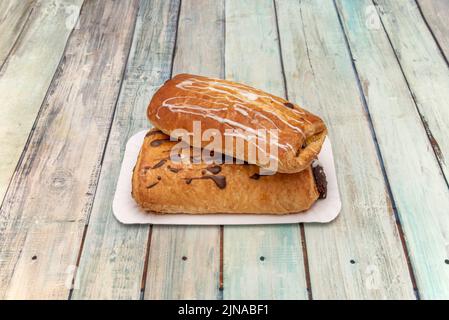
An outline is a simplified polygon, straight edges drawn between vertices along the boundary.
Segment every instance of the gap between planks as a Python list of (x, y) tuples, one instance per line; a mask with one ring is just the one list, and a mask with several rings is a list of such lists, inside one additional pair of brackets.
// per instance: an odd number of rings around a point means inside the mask
[[(449, 146), (447, 142), (448, 127), (445, 121), (449, 116), (448, 109), (443, 107), (449, 98), (449, 84), (447, 80), (449, 75), (447, 56), (449, 41), (446, 45), (446, 38), (441, 35), (446, 33), (447, 27), (442, 24), (440, 16), (449, 16), (449, 8), (447, 4), (440, 8), (441, 4), (446, 3), (442, 1), (422, 1), (421, 6), (414, 0), (404, 0), (400, 2), (390, 2), (383, 0), (373, 0), (377, 13), (401, 67), (401, 71), (406, 79), (416, 106), (420, 115), (429, 140), (446, 181), (448, 187), (449, 171), (446, 159), (449, 155)], [(422, 9), (427, 10), (429, 19), (438, 34), (434, 33), (431, 27), (427, 22), (425, 13)], [(439, 10), (437, 18), (435, 11)]]
[(73, 276), (71, 282), (71, 287), (69, 291), (68, 298), (67, 300), (71, 300), (73, 293), (74, 288), (76, 284), (75, 281), (76, 281), (76, 277), (79, 266), (81, 255), (85, 240), (87, 232), (88, 226), (87, 222), (86, 224), (83, 231), (83, 232), (80, 245), (78, 254), (75, 266), (77, 267), (73, 273)]
[[(103, 164), (111, 132), (113, 120), (114, 120), (117, 109), (118, 102), (122, 91), (124, 78), (128, 65), (130, 54), (135, 33), (135, 29), (137, 21), (137, 15), (139, 11), (139, 6), (138, 4), (134, 19), (132, 31), (124, 67), (123, 66), (122, 75), (120, 81), (119, 90), (117, 94), (112, 113), (111, 119), (106, 137), (106, 142), (104, 145), (98, 169), (99, 174), (97, 175), (95, 183), (94, 182), (95, 187), (93, 191), (93, 199), (95, 199), (96, 194)], [(76, 270), (78, 270), (80, 261), (82, 254), (89, 224), (89, 220), (92, 208), (93, 200), (90, 207), (87, 211), (86, 223), (81, 240), (80, 247), (78, 253), (76, 264)], [(83, 2), (75, 27), (79, 21), (81, 15), (84, 7), (84, 2)], [(69, 290), (68, 300), (71, 300), (73, 293), (73, 287)], [(72, 284), (75, 285), (76, 278), (77, 272), (74, 272), (73, 275)], [(65, 55), (65, 48), (62, 56), (63, 58)], [(70, 35), (68, 39), (72, 36)]]
[[(141, 283), (141, 291), (140, 300), (145, 300), (145, 295), (147, 276), (150, 257), (151, 243), (152, 236), (153, 230), (153, 225), (151, 225), (149, 230), (145, 260), (144, 266)], [(181, 15), (182, 0), (179, 0), (178, 11), (176, 21), (176, 26), (174, 38), (174, 42), (171, 60), (170, 73), (170, 78), (172, 77), (173, 73), (174, 62), (176, 53), (179, 24), (180, 15)]]
[[(308, 257), (305, 231), (303, 223), (299, 223), (299, 227), (301, 246), (304, 264), (305, 279), (307, 294), (309, 300), (313, 300), (313, 295)], [(287, 85), (287, 79), (285, 71), (285, 66), (283, 58), (282, 44), (279, 27), (279, 20), (276, 3), (274, 2), (277, 0), (272, 0), (275, 19), (276, 31), (277, 32), (279, 56), (284, 88), (284, 95), (286, 100), (289, 100), (289, 95)]]
[[(338, 1), (338, 7), (353, 57), (375, 130), (379, 140), (379, 146), (383, 156), (384, 168), (387, 173), (391, 191), (394, 195), (395, 208), (401, 220), (401, 225), (406, 235), (407, 245), (419, 291), (419, 298), (437, 297), (448, 292), (446, 284), (447, 269), (439, 263), (447, 254), (444, 249), (447, 220), (447, 186), (441, 174), (438, 161), (431, 150), (432, 147), (418, 112), (416, 103), (402, 71), (406, 70), (407, 76), (411, 78), (412, 90), (417, 90), (421, 110), (427, 106), (426, 101), (432, 106), (434, 100), (423, 98), (423, 83), (430, 81), (426, 86), (433, 87), (429, 73), (423, 70), (434, 68), (425, 55), (435, 57), (443, 70), (435, 75), (446, 74), (446, 64), (439, 55), (435, 44), (423, 22), (414, 1), (405, 1), (395, 6), (389, 1), (376, 9), (371, 0), (362, 2)], [(373, 28), (367, 27), (364, 13), (370, 7), (377, 23)], [(416, 78), (413, 70), (419, 74), (422, 70), (425, 79)], [(445, 79), (439, 87), (443, 88), (448, 85)], [(423, 186), (433, 191), (426, 195)], [(429, 211), (426, 218), (421, 214)], [(435, 114), (428, 110), (429, 117)], [(410, 33), (410, 37), (403, 36)]]
[[(142, 278), (148, 245), (149, 229), (148, 225), (136, 226), (123, 225), (117, 221), (113, 214), (111, 204), (127, 140), (134, 133), (148, 128), (148, 121), (144, 115), (149, 100), (155, 90), (169, 78), (176, 27), (177, 11), (180, 1), (157, 1), (141, 0), (128, 66), (107, 149), (92, 211), (89, 222), (89, 227), (77, 277), (78, 288), (74, 292), (72, 299), (113, 298), (138, 299), (142, 297)], [(154, 227), (149, 247), (154, 248)], [(120, 271), (127, 270), (127, 274)]]
[[(373, 4), (376, 8), (382, 28), (383, 29), (390, 46), (391, 47), (398, 65), (400, 69), (402, 76), (406, 84), (414, 103), (415, 108), (421, 120), (423, 126), (425, 130), (440, 170), (448, 188), (449, 188), (448, 176), (446, 177), (442, 164), (441, 158), (442, 153), (440, 148), (432, 133), (430, 128), (418, 106), (418, 103), (414, 92), (411, 88), (409, 81), (406, 76), (404, 70), (397, 53), (394, 47), (389, 34), (386, 29), (383, 21), (376, 1), (372, 0)], [(424, 22), (427, 26), (442, 55), (443, 59), (447, 62), (445, 55), (442, 53), (441, 48), (438, 43), (431, 30), (424, 18), (421, 11), (420, 12)], [(418, 2), (416, 3), (418, 7), (419, 8)]]
[[(424, 118), (418, 107), (417, 101), (415, 96), (406, 77), (395, 50), (394, 49), (390, 38), (388, 34), (387, 35), (388, 39), (392, 48), (399, 65), (400, 65), (401, 71), (406, 82), (409, 90), (411, 94), (417, 110), (427, 134), (431, 144), (441, 171), (449, 189), (449, 177), (446, 176), (441, 161), (442, 155), (441, 157), (442, 152), (431, 131), (427, 122)], [(415, 2), (419, 11), (423, 21), (437, 46), (439, 51), (447, 66), (449, 69), (449, 63), (448, 58), (445, 53), (438, 39), (435, 35), (427, 19), (424, 14), (419, 1), (415, 0)], [(383, 22), (381, 19), (382, 26), (387, 34)]]
[[(48, 291), (32, 292), (22, 292), (22, 294), (26, 294), (30, 295), (35, 294), (39, 294), (42, 298), (42, 295), (46, 295), (59, 296), (63, 295), (63, 291), (66, 291), (61, 287), (63, 286), (57, 287), (63, 283), (59, 282), (55, 283), (55, 286), (51, 286), (51, 282), (50, 284), (44, 282), (43, 285), (48, 287)], [(80, 218), (75, 217), (74, 219), (67, 220), (67, 222), (80, 222), (82, 221), (83, 217), (87, 219), (88, 218), (88, 214), (87, 213), (90, 209), (89, 202), (86, 202), (82, 209), (80, 206), (82, 216), (78, 217)], [(122, 45), (120, 49), (124, 49), (122, 51), (126, 54), (127, 47), (126, 44), (131, 44), (131, 40), (132, 36), (131, 34), (127, 37), (127, 33), (125, 33), (124, 40), (128, 41)], [(120, 77), (120, 74), (123, 74), (123, 70), (125, 70), (126, 61), (122, 58), (123, 62), (120, 66), (122, 68), (117, 70), (116, 74), (112, 74), (112, 75)], [(133, 26), (132, 25), (132, 23), (136, 21), (133, 18), (133, 14), (131, 10), (133, 10), (133, 6), (132, 4), (126, 9), (130, 9), (130, 13), (127, 18), (129, 19), (129, 25)], [(53, 87), (55, 84), (56, 78), (54, 77), (58, 76), (62, 76), (62, 72), (59, 67), (59, 69), (55, 75), (53, 76), (52, 85)], [(73, 240), (78, 242), (78, 244), (82, 246), (82, 240), (84, 236), (79, 237), (79, 239), (75, 239), (76, 235), (74, 235), (72, 239)], [(91, 177), (94, 176), (97, 172), (98, 167), (96, 161)], [(64, 53), (63, 58), (67, 53), (67, 46), (69, 42), (72, 42), (76, 40), (71, 41), (69, 37), (64, 50)], [(106, 126), (111, 124), (112, 120), (112, 117), (110, 122), (105, 122), (105, 137), (107, 134), (107, 130), (108, 128)], [(76, 252), (80, 253), (80, 250), (73, 250), (72, 253), (75, 257), (75, 259), (79, 261), (79, 255), (77, 258), (75, 255)], [(22, 262), (22, 266), (23, 268), (22, 272), (26, 272), (29, 267), (27, 266)], [(101, 150), (103, 149), (103, 145), (99, 145), (99, 149), (100, 149), (98, 153), (101, 159)], [(35, 248), (31, 248), (27, 247), (27, 249), (31, 250), (40, 249), (38, 244)], [(83, 228), (84, 230), (80, 232), (85, 234), (85, 233), (87, 229), (86, 223)], [(114, 100), (112, 100), (110, 105), (111, 105), (111, 113), (112, 115)], [(116, 93), (117, 95), (120, 89), (119, 84), (118, 83), (116, 87), (117, 88)], [(53, 281), (56, 281), (61, 280), (59, 278), (61, 275), (59, 272), (57, 275), (58, 278)], [(112, 45), (112, 37), (111, 35), (109, 41), (108, 45)], [(89, 180), (89, 188), (92, 187), (92, 181), (94, 180)], [(48, 90), (47, 93), (46, 97), (44, 101), (48, 101)], [(46, 269), (41, 269), (42, 273), (47, 274), (45, 270)], [(18, 263), (22, 259), (20, 256), (17, 259)], [(34, 137), (34, 131), (33, 133), (33, 139), (39, 139), (39, 137)], [(93, 18), (88, 15), (87, 15), (86, 19), (92, 19), (90, 18)], [(35, 119), (37, 120), (35, 121), (41, 120), (41, 116)], [(19, 286), (16, 290), (20, 293), (20, 288)], [(92, 21), (88, 20), (87, 21), (86, 23), (92, 23)], [(62, 221), (55, 221), (58, 222), (66, 222), (65, 220), (60, 220)], [(73, 37), (73, 28), (72, 30), (71, 37)], [(50, 245), (55, 244), (56, 246), (55, 242), (51, 243), (50, 241)], [(18, 282), (19, 280), (23, 281), (24, 280), (19, 277)], [(25, 274), (25, 276), (29, 276), (31, 277), (33, 275), (29, 275)], [(84, 34), (80, 31), (80, 36)], [(56, 265), (55, 267), (56, 269), (60, 266)], [(38, 277), (40, 275), (34, 275), (34, 277)], [(67, 254), (67, 252), (62, 252), (63, 254)], [(81, 12), (79, 16), (80, 18), (82, 13)], [(101, 77), (100, 81), (104, 79), (102, 78)], [(42, 111), (42, 105), (40, 111)], [(41, 140), (37, 140), (38, 143)], [(104, 143), (106, 143), (106, 140), (104, 140)], [(26, 241), (28, 239), (26, 239), (22, 241)], [(80, 242), (76, 241), (80, 239)], [(51, 257), (47, 258), (51, 260)], [(6, 285), (10, 286), (10, 283)], [(11, 281), (10, 279), (9, 277), (9, 281)], [(44, 120), (41, 121), (45, 121), (45, 118)], [(62, 261), (59, 262), (62, 263)], [(61, 60), (60, 63), (61, 65)], [(119, 82), (118, 80), (117, 83)], [(50, 240), (53, 241), (55, 240)], [(47, 271), (50, 272), (52, 271)], [(73, 276), (72, 279), (73, 281)], [(66, 279), (69, 280), (71, 279)]]
[[(13, 178), (21, 164), (25, 153), (29, 146), (30, 140), (36, 127), (37, 120), (39, 119), (45, 100), (48, 96), (52, 84), (59, 71), (59, 66), (64, 57), (64, 53), (67, 47), (68, 42), (75, 28), (76, 24), (74, 24), (67, 36), (65, 40), (63, 49), (61, 51), (61, 55), (58, 61), (55, 65), (54, 71), (51, 75), (50, 73), (51, 79), (49, 79), (47, 88), (42, 88), (42, 99), (39, 104), (36, 105), (36, 115), (34, 120), (30, 121), (30, 130), (27, 136), (25, 131), (23, 137), (23, 148), (19, 151), (18, 149), (17, 160), (14, 167), (9, 169), (12, 171), (8, 182), (0, 181), (0, 209), (3, 205), (7, 194), (10, 188)], [(8, 72), (9, 63), (12, 57), (11, 54), (16, 51), (21, 49), (19, 44), (26, 46), (26, 44), (21, 44), (21, 42), (28, 40), (26, 30), (30, 33), (36, 32), (35, 30), (31, 29), (32, 25), (35, 21), (30, 22), (30, 18), (34, 15), (37, 16), (32, 18), (38, 21), (40, 17), (39, 14), (43, 16), (45, 13), (41, 13), (42, 9), (45, 12), (45, 9), (40, 8), (36, 9), (35, 7), (43, 6), (42, 3), (35, 4), (40, 0), (33, 0), (30, 11), (25, 21), (8, 54), (1, 65), (0, 70), (1, 77), (6, 75), (2, 72)], [(77, 16), (77, 23), (81, 14), (81, 9), (84, 4), (84, 0), (80, 0), (80, 10)], [(29, 103), (24, 106), (28, 108), (34, 109), (33, 104)], [(34, 52), (30, 53), (28, 49), (27, 54), (35, 54)], [(6, 186), (2, 189), (2, 182)], [(34, 95), (39, 94), (34, 91)], [(4, 168), (0, 168), (0, 170), (4, 170)], [(4, 173), (1, 171), (0, 175)], [(46, 80), (41, 78), (40, 80)]]
[[(48, 97), (51, 89), (51, 85), (55, 80), (58, 76), (59, 70), (66, 53), (67, 46), (72, 35), (76, 27), (73, 27), (68, 37), (64, 47), (63, 51), (49, 85), (47, 89), (34, 121), (32, 127), (28, 136), (22, 152), (16, 166), (14, 170), (14, 176), (21, 165), (34, 133), (39, 119), (40, 119), (44, 105), (44, 104)], [(0, 208), (1, 208), (11, 185), (13, 179), (10, 179), (3, 198), (0, 204)], [(77, 20), (74, 26), (76, 26), (79, 22), (85, 4), (84, 0), (81, 5)], [(14, 47), (16, 45), (20, 37), (19, 35), (14, 43)], [(19, 33), (23, 34), (22, 33), (25, 28), (25, 24)], [(34, 8), (33, 8), (28, 16), (27, 21), (31, 15)], [(0, 72), (3, 66), (3, 64), (0, 68)], [(7, 58), (4, 62), (6, 63)]]
[[(153, 230), (144, 299), (208, 297), (214, 299), (220, 299), (221, 293), (219, 288), (220, 270), (219, 263), (220, 231), (218, 226), (154, 226)], [(222, 23), (222, 2), (194, 1), (183, 0), (179, 5), (176, 30), (174, 50), (171, 68), (170, 77), (180, 72), (201, 73), (222, 78), (223, 62)], [(207, 272), (197, 275), (191, 272), (191, 267), (198, 271), (202, 268), (207, 268)], [(201, 247), (192, 252), (188, 247), (195, 247), (202, 242)], [(185, 254), (183, 261), (179, 264), (179, 254)], [(203, 34), (204, 28), (208, 28), (208, 34)], [(168, 278), (165, 283), (161, 281), (164, 277)], [(196, 6), (201, 7), (203, 10), (197, 10)], [(168, 249), (169, 253), (162, 253)], [(183, 244), (186, 240), (190, 243)], [(173, 282), (173, 288), (169, 284)]]
[(407, 264), (411, 282), (417, 299), (420, 298), (415, 276), (409, 256), (409, 251), (406, 244), (405, 237), (400, 220), (396, 205), (391, 188), (390, 182), (386, 172), (384, 160), (380, 149), (376, 132), (374, 127), (373, 122), (365, 95), (363, 91), (360, 76), (354, 61), (354, 57), (350, 47), (348, 37), (342, 21), (342, 17), (335, 0), (332, 0), (333, 4), (338, 17), (340, 28), (344, 37), (346, 50), (349, 54), (353, 71), (356, 77), (357, 85), (364, 109), (368, 120), (370, 132), (371, 132), (375, 147), (376, 153), (378, 157), (382, 174), (384, 179), (387, 190), (392, 206), (395, 218), (396, 227), (397, 227), (401, 243), (403, 249)]
[(150, 252), (151, 244), (151, 238), (153, 229), (153, 225), (150, 225), (149, 228), (147, 244), (145, 256), (145, 260), (144, 264), (142, 277), (141, 284), (140, 300), (144, 300), (145, 296), (146, 283), (148, 268)]
[(1, 62), (0, 67), (0, 73), (1, 71), (8, 60), (11, 54), (15, 49), (17, 44), (28, 24), (31, 15), (32, 15), (34, 8), (35, 4), (37, 0), (33, 0), (30, 5), (30, 9), (25, 20), (20, 29), (18, 33), (9, 50)]
[[(297, 298), (304, 299), (308, 298), (299, 224), (256, 226), (225, 226), (225, 262), (224, 266), (225, 278), (224, 299), (257, 298), (284, 298), (288, 299)], [(227, 17), (226, 44), (226, 76), (228, 80), (240, 81), (281, 96), (285, 96), (285, 83), (282, 71), (277, 25), (274, 8), (274, 1), (267, 0), (256, 3), (252, 1), (227, 1), (226, 13)]]
[[(334, 151), (334, 155), (338, 160), (336, 164), (343, 204), (341, 216), (333, 223), (326, 225), (309, 224), (304, 227), (307, 239), (309, 265), (314, 299), (339, 298), (387, 298), (402, 297), (415, 298), (403, 251), (385, 185), (365, 111), (361, 101), (359, 90), (345, 42), (334, 6), (326, 1), (278, 2), (278, 11), (284, 18), (279, 21), (282, 42), (288, 50), (283, 49), (290, 98), (307, 105), (327, 119), (331, 138), (343, 141), (351, 134), (355, 135), (352, 144), (340, 145)], [(373, 272), (379, 276), (379, 281), (373, 281)], [(368, 282), (377, 283), (374, 288)], [(358, 165), (362, 160), (365, 166)]]
[[(444, 121), (445, 117), (438, 114), (441, 105), (435, 101), (445, 103), (445, 99), (439, 98), (446, 96), (449, 82), (447, 82), (448, 66), (447, 59), (437, 38), (428, 24), (422, 12), (418, 2), (414, 0), (402, 2), (403, 8), (398, 3), (372, 0), (381, 26), (410, 96), (415, 110), (419, 118), (418, 122), (423, 126), (424, 130), (435, 160), (442, 178), (444, 187), (435, 184), (434, 194), (441, 194), (449, 188), (447, 165), (443, 159), (447, 154), (447, 146), (443, 132), (447, 125)], [(445, 252), (440, 241), (434, 246), (435, 254), (429, 254), (432, 250), (420, 249), (421, 245), (434, 245), (424, 240), (432, 234), (432, 229), (424, 228), (422, 232), (414, 227), (407, 215), (402, 214), (402, 218), (410, 240), (409, 246), (413, 249), (410, 260), (414, 263), (415, 273), (419, 290), (419, 297), (425, 299), (433, 297), (437, 298), (448, 294), (443, 279), (447, 274), (444, 267), (440, 267), (436, 270), (430, 270), (442, 256), (447, 257), (447, 244)], [(413, 41), (414, 37), (403, 38), (406, 29), (417, 32), (421, 41)], [(439, 240), (447, 241), (445, 235), (445, 223), (439, 223), (435, 229), (439, 230), (442, 236)], [(423, 86), (428, 86), (430, 83), (435, 91), (435, 100), (431, 99), (432, 95), (428, 95), (429, 89), (423, 91)], [(447, 203), (440, 206), (433, 202), (434, 208), (426, 208), (437, 213), (442, 208), (447, 208)], [(444, 210), (442, 215), (436, 215), (436, 219), (445, 219)], [(427, 66), (428, 72), (421, 72), (420, 67)], [(426, 63), (431, 56), (432, 64)], [(442, 145), (442, 150), (438, 143), (437, 138)], [(424, 221), (421, 221), (421, 229)], [(433, 218), (431, 214), (429, 221)], [(441, 113), (446, 109), (442, 108)]]
[[(448, 58), (445, 53), (440, 43), (428, 21), (428, 20), (422, 9), (422, 7), (419, 0), (415, 0), (415, 2), (423, 20), (426, 26), (433, 38), (440, 52), (448, 67), (449, 67), (449, 62)], [(432, 0), (424, 0), (429, 2)], [(444, 0), (439, 0), (442, 1), (446, 1)]]

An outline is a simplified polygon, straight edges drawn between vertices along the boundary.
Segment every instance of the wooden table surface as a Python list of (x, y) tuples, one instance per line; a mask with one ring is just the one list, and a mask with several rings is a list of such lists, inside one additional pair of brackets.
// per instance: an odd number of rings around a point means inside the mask
[[(0, 0), (0, 274), (0, 299), (36, 298), (43, 299), (119, 298), (124, 299), (329, 299), (449, 299), (449, 0), (130, 0)], [(295, 101), (325, 118), (332, 143), (343, 207), (338, 219), (329, 224), (254, 226), (130, 226), (117, 223), (111, 207), (126, 142), (135, 133), (150, 126), (144, 111), (155, 90), (175, 73), (187, 72), (243, 82)]]

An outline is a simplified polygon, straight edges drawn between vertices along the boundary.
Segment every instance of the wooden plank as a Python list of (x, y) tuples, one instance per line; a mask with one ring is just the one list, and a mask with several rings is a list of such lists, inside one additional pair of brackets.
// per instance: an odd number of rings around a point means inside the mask
[(277, 1), (282, 50), (289, 96), (291, 100), (299, 103), (323, 117), (329, 129), (329, 137), (332, 143), (342, 204), (342, 210), (336, 221), (325, 225), (305, 224), (305, 231), (313, 299), (413, 299), (414, 294), (392, 207), (379, 162), (369, 124), (351, 62), (351, 58), (345, 44), (345, 39), (332, 1)]
[[(224, 290), (223, 295), (225, 299), (307, 299), (307, 289), (304, 266), (299, 225), (291, 225), (265, 226), (224, 226)], [(231, 0), (226, 1), (226, 78), (232, 80), (243, 82), (280, 96), (285, 95), (277, 33), (274, 5), (272, 0), (255, 1), (247, 0), (243, 1)]]
[(2, 113), (0, 120), (0, 159), (0, 200), (4, 197), (9, 183), (19, 160), (34, 122), (62, 55), (68, 38), (76, 20), (68, 19), (66, 9), (71, 8), (76, 19), (83, 1), (81, 0), (59, 0), (51, 2), (41, 0), (36, 3), (22, 34), (0, 72), (0, 98), (2, 102), (0, 109)]
[[(408, 247), (421, 298), (429, 298), (440, 299), (449, 297), (449, 269), (444, 261), (448, 257), (449, 205), (449, 191), (436, 159), (417, 110), (393, 50), (383, 29), (370, 29), (366, 27), (366, 8), (371, 5), (373, 9), (374, 19), (379, 19), (370, 0), (356, 2), (347, 0), (338, 1), (343, 22), (368, 105), (385, 165), (396, 207), (405, 232)], [(423, 192), (423, 185), (424, 186), (432, 192)]]
[(136, 133), (150, 126), (146, 117), (146, 108), (154, 92), (170, 75), (178, 14), (179, 0), (159, 1), (141, 0), (132, 45), (112, 127), (106, 151), (82, 253), (72, 296), (73, 299), (139, 299), (141, 294), (141, 282), (143, 274), (149, 230), (149, 226), (123, 225), (116, 220), (112, 211), (112, 202), (126, 144), (129, 138)]
[(2, 66), (7, 58), (13, 47), (20, 35), (28, 19), (33, 8), (34, 0), (14, 1), (16, 0), (4, 0), (0, 2), (0, 34), (2, 35), (0, 39), (0, 66)]
[[(421, 15), (415, 1), (408, 0), (400, 1), (384, 1), (378, 0), (378, 7), (380, 16), (400, 64), (416, 103), (435, 153), (439, 161), (447, 181), (449, 181), (449, 137), (449, 127), (447, 119), (449, 119), (449, 108), (447, 107), (449, 99), (449, 68), (442, 54), (434, 40)], [(449, 249), (447, 249), (447, 255), (449, 255)]]
[[(218, 226), (203, 226), (199, 227), (185, 226), (153, 226), (146, 284), (145, 299), (215, 299), (219, 298), (220, 244), (220, 231)], [(174, 59), (173, 74), (187, 72), (221, 78), (224, 74), (224, 57), (223, 53), (224, 43), (224, 1), (190, 0), (184, 0), (181, 7), (175, 55)]]
[(434, 36), (437, 41), (447, 60), (449, 60), (449, 23), (448, 25), (449, 17), (449, 1), (445, 0), (417, 0), (418, 6)]
[(80, 20), (80, 28), (74, 31), (68, 42), (65, 53), (36, 123), (36, 127), (22, 161), (15, 175), (0, 212), (0, 298), (67, 298), (82, 238), (87, 215), (90, 210), (106, 139), (108, 134), (125, 64), (131, 41), (138, 5), (137, 1), (88, 1), (83, 8)]

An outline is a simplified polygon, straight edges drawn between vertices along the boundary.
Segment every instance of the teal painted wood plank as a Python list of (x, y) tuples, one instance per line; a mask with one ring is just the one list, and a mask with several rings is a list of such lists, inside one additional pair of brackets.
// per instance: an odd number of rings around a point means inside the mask
[(448, 25), (449, 17), (449, 1), (445, 0), (417, 0), (417, 3), (424, 17), (424, 18), (432, 32), (447, 60), (449, 60), (449, 23)]
[(414, 293), (392, 208), (365, 110), (361, 98), (350, 55), (346, 47), (343, 31), (339, 23), (338, 16), (332, 1), (322, 0), (321, 1), (277, 1), (281, 42), (289, 98), (323, 117), (329, 129), (329, 137), (332, 142), (338, 181), (342, 203), (342, 209), (339, 217), (330, 224), (305, 224), (305, 230), (311, 286), (314, 299), (414, 299)]
[(74, 31), (67, 44), (63, 59), (45, 100), (27, 149), (15, 175), (0, 211), (0, 298), (12, 298), (67, 299), (87, 217), (90, 211), (106, 140), (110, 126), (131, 41), (138, 5), (137, 1), (87, 1), (80, 16), (80, 28)]
[(178, 0), (167, 1), (163, 0), (152, 1), (148, 0), (141, 0), (132, 45), (112, 127), (106, 151), (82, 253), (72, 296), (73, 299), (139, 299), (141, 294), (141, 283), (144, 272), (150, 226), (124, 225), (115, 220), (112, 210), (112, 202), (127, 141), (134, 134), (150, 127), (146, 114), (147, 105), (153, 94), (160, 85), (170, 77), (171, 63), (176, 31), (179, 4)]
[[(436, 299), (449, 298), (449, 269), (444, 260), (448, 258), (449, 228), (449, 191), (429, 141), (412, 97), (385, 32), (379, 23), (379, 29), (371, 27), (367, 29), (365, 11), (371, 6), (374, 14), (373, 21), (379, 18), (371, 1), (359, 1), (339, 0), (338, 3), (357, 69), (363, 85), (363, 91), (366, 98), (383, 157), (393, 196), (405, 234), (409, 251), (421, 298)], [(424, 193), (423, 186), (430, 191)]]
[[(306, 283), (299, 225), (291, 225), (263, 226), (224, 226), (224, 285), (223, 298), (228, 299), (307, 299), (307, 287)], [(280, 96), (285, 96), (278, 43), (275, 13), (273, 1), (269, 0), (258, 1), (250, 0), (241, 1), (227, 0), (226, 5), (226, 55), (225, 66), (227, 79), (242, 82), (259, 88)]]
[(153, 226), (147, 276), (146, 280), (145, 299), (219, 299), (220, 245), (220, 231), (218, 226)]
[(11, 0), (4, 0), (0, 2), (0, 35), (2, 35), (0, 38), (0, 66), (2, 66), (8, 56), (21, 33), (28, 19), (33, 8), (33, 4), (36, 0), (25, 0), (21, 1)]
[(410, 0), (398, 1), (384, 1), (378, 0), (378, 11), (386, 31), (401, 65), (403, 71), (422, 117), (434, 150), (447, 180), (449, 181), (449, 137), (449, 109), (448, 105), (449, 97), (449, 68), (442, 54), (423, 20), (415, 1)]
[[(0, 200), (3, 199), (37, 115), (61, 58), (68, 38), (74, 26), (83, 0), (62, 0), (48, 1), (38, 0), (21, 35), (0, 71), (0, 97), (1, 103), (0, 108), (2, 115), (0, 119), (0, 177)], [(12, 22), (8, 18), (6, 23)], [(67, 16), (69, 11), (71, 16)]]
[[(219, 295), (220, 249), (220, 230), (218, 226), (153, 226), (147, 276), (146, 280), (145, 299), (217, 299)], [(183, 73), (185, 72), (221, 78), (223, 77), (224, 59), (224, 1), (192, 0), (183, 0), (180, 13), (175, 57), (174, 58), (173, 74)]]

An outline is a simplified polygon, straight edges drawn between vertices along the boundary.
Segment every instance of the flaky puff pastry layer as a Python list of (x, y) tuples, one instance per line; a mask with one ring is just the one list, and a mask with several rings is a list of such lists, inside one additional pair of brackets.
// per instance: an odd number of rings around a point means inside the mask
[[(227, 145), (223, 143), (220, 152), (255, 164), (261, 167), (273, 169), (273, 163), (269, 163), (266, 157), (270, 151), (260, 157), (256, 155), (255, 160), (249, 156), (248, 145), (255, 142), (250, 136), (256, 134), (257, 130), (264, 129), (268, 132), (271, 128), (277, 130), (277, 143), (266, 142), (272, 146), (277, 146), (277, 156), (273, 156), (278, 172), (287, 173), (299, 172), (309, 167), (320, 151), (327, 132), (324, 122), (317, 116), (284, 99), (243, 84), (228, 81), (187, 74), (180, 74), (165, 83), (154, 95), (148, 107), (147, 115), (151, 122), (165, 133), (171, 135), (175, 129), (184, 129), (193, 133), (193, 121), (201, 121), (201, 130), (217, 129), (224, 137), (226, 129), (236, 129), (244, 132), (234, 139), (240, 139), (244, 146), (245, 150), (241, 155), (236, 149), (237, 143)], [(201, 148), (208, 148), (209, 141), (201, 141)]]
[(256, 165), (242, 164), (236, 164), (208, 165), (204, 163), (191, 163), (174, 162), (170, 160), (170, 151), (177, 142), (170, 141), (168, 136), (153, 128), (145, 137), (133, 174), (132, 183), (132, 194), (137, 203), (144, 209), (150, 212), (161, 214), (179, 213), (196, 214), (221, 213), (244, 214), (284, 214), (300, 212), (309, 209), (319, 196), (312, 171), (310, 166), (299, 173), (289, 174), (278, 173), (271, 176), (259, 176), (259, 169)]

